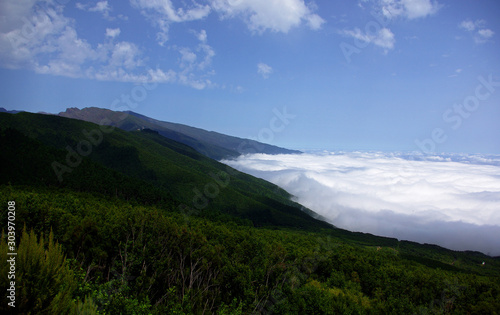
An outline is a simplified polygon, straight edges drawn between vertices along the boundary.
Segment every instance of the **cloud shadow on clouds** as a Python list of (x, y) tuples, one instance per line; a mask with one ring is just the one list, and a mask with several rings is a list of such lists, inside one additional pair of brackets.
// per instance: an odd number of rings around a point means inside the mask
[(400, 214), (387, 210), (373, 213), (352, 209), (341, 209), (339, 214), (335, 220), (328, 221), (333, 224), (354, 231), (369, 233), (382, 236), (397, 238), (401, 240), (408, 240), (421, 243), (436, 244), (454, 250), (474, 250), (482, 252), (486, 254), (496, 256), (500, 255), (500, 226), (490, 225), (479, 225), (457, 221), (448, 222), (446, 221), (429, 221), (410, 215)]

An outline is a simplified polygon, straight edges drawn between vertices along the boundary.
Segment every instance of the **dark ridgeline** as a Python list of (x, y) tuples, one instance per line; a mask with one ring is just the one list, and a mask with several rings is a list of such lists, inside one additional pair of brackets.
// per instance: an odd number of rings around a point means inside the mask
[(241, 154), (250, 153), (284, 154), (301, 153), (300, 151), (286, 149), (252, 140), (244, 139), (181, 124), (161, 121), (130, 111), (124, 112), (118, 112), (99, 108), (91, 107), (82, 109), (70, 108), (63, 112), (59, 113), (60, 116), (87, 121), (95, 123), (99, 123), (105, 119), (110, 124), (124, 130), (129, 131), (141, 130), (145, 128), (157, 131), (161, 135), (172, 140), (186, 144), (203, 154), (211, 158), (218, 160), (226, 158), (234, 158)]

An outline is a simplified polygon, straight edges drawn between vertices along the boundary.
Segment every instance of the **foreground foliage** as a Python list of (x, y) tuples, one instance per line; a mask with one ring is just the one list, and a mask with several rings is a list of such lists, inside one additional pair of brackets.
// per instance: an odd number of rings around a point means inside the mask
[[(64, 256), (60, 245), (54, 242), (52, 232), (45, 241), (43, 235), (39, 240), (33, 231), (29, 232), (25, 227), (17, 250), (15, 278), (10, 278), (15, 280), (16, 298), (14, 302), (15, 308), (6, 308), (9, 312), (18, 314), (27, 313), (37, 314), (41, 313), (54, 314), (77, 313), (95, 314), (98, 310), (89, 297), (82, 301), (73, 299), (73, 294), (78, 284), (68, 262)], [(4, 262), (12, 258), (7, 256), (8, 249), (5, 234), (0, 241), (0, 259)], [(11, 286), (8, 277), (0, 277), (0, 285), (3, 289)], [(9, 265), (1, 264), (0, 269), (1, 274), (7, 275)], [(8, 302), (13, 302), (4, 298), (4, 309)]]
[[(494, 314), (500, 307), (500, 284), (498, 276), (498, 260), (489, 258), (482, 268), (478, 262), (471, 264), (461, 257), (470, 257), (460, 252), (450, 258), (451, 251), (443, 250), (441, 258), (450, 260), (448, 265), (434, 260), (437, 265), (447, 265), (447, 270), (425, 265), (411, 258), (419, 248), (404, 242), (397, 248), (345, 240), (327, 230), (316, 233), (282, 229), (259, 229), (228, 222), (212, 222), (204, 218), (186, 217), (170, 209), (147, 206), (88, 193), (13, 186), (0, 186), (0, 202), (4, 204), (15, 199), (17, 207), (17, 226), (26, 225), (18, 251), (23, 260), (19, 265), (18, 301), (35, 313), (58, 307), (59, 313), (68, 313), (87, 308), (103, 314), (187, 314), (216, 313), (220, 314), (281, 313), (309, 314), (364, 313), (390, 314), (433, 313)], [(0, 308), (5, 309), (8, 301), (3, 296)], [(6, 259), (2, 256), (2, 274)], [(4, 242), (0, 251), (5, 257)], [(3, 212), (0, 220), (7, 220)]]

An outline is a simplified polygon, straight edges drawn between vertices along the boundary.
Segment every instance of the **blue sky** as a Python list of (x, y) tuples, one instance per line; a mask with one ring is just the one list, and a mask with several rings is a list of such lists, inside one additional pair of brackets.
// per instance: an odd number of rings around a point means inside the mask
[(361, 0), (357, 1), (251, 0), (205, 0), (173, 1), (169, 0), (91, 1), (51, 0), (1, 0), (0, 5), (0, 107), (57, 113), (69, 107), (97, 107), (133, 111), (162, 120), (181, 123), (295, 149), (361, 150), (486, 153), (500, 154), (500, 20), (500, 5), (499, 1)]

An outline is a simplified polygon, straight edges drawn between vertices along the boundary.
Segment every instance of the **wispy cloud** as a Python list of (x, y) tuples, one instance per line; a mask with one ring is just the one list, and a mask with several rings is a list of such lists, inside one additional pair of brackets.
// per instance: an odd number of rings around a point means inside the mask
[[(22, 2), (15, 6), (3, 6), (3, 14), (10, 17), (0, 22), (0, 66), (13, 69), (28, 69), (38, 73), (75, 78), (85, 78), (98, 80), (128, 82), (143, 82), (147, 81), (162, 82), (175, 82), (193, 87), (197, 89), (201, 89), (214, 85), (208, 78), (212, 73), (210, 66), (215, 53), (211, 46), (207, 42), (207, 33), (203, 30), (195, 34), (199, 41), (198, 45), (191, 49), (191, 56), (189, 52), (190, 48), (179, 49), (181, 60), (178, 65), (178, 69), (162, 69), (158, 66), (154, 67), (148, 67), (143, 49), (136, 44), (128, 41), (117, 40), (121, 32), (120, 28), (107, 28), (103, 30), (104, 36), (104, 41), (93, 45), (79, 35), (75, 27), (75, 21), (63, 15), (64, 6), (54, 5), (48, 5), (42, 8), (36, 7), (34, 2)], [(106, 0), (92, 5), (76, 4), (81, 10), (100, 12), (109, 12), (109, 6)]]
[(484, 21), (483, 20), (479, 20), (474, 22), (470, 20), (465, 20), (461, 22), (459, 26), (460, 27), (468, 31), (473, 31), (480, 25), (484, 25)]
[[(0, 31), (0, 39), (3, 48), (0, 52), (3, 66), (9, 68), (27, 68), (39, 73), (78, 78), (84, 77), (102, 80), (134, 81), (143, 79), (144, 75), (138, 74), (139, 67), (144, 66), (141, 51), (135, 44), (126, 41), (116, 42), (105, 42), (93, 47), (88, 41), (79, 37), (74, 25), (74, 21), (64, 16), (62, 8), (57, 6), (44, 8), (43, 10), (33, 11), (28, 5), (29, 9), (24, 11), (26, 15), (18, 16), (19, 20), (24, 20), (25, 24), (6, 32)], [(119, 29), (107, 29), (105, 33), (107, 37), (116, 37), (119, 33)], [(30, 32), (23, 32), (29, 28)]]
[(323, 216), (336, 226), (343, 228), (421, 242), (433, 243), (455, 249), (473, 249), (496, 255), (500, 254), (500, 214), (498, 210), (500, 206), (500, 157), (489, 158), (478, 156), (422, 156), (359, 152), (340, 154), (266, 155), (260, 154), (242, 156), (235, 160), (224, 162), (243, 171), (270, 181), (284, 188), (295, 196), (299, 202)]
[(464, 70), (460, 68), (457, 69), (455, 69), (454, 73), (448, 76), (449, 77), (456, 77)]
[(171, 0), (159, 0), (155, 1), (143, 0), (130, 0), (132, 6), (140, 10), (142, 14), (150, 20), (154, 26), (158, 28), (157, 39), (158, 43), (162, 46), (168, 41), (168, 33), (171, 24), (199, 20), (203, 19), (209, 15), (211, 11), (211, 7), (208, 5), (202, 5), (195, 2), (189, 7), (183, 8), (184, 7), (175, 8)]
[(165, 45), (169, 38), (168, 34), (170, 26), (174, 23), (178, 23), (205, 19), (210, 13), (215, 12), (223, 19), (230, 18), (241, 18), (247, 25), (250, 30), (260, 33), (267, 30), (286, 33), (292, 28), (297, 27), (303, 23), (313, 30), (319, 30), (325, 22), (318, 14), (314, 13), (314, 5), (307, 6), (303, 0), (268, 0), (264, 1), (246, 0), (209, 0), (207, 4), (201, 4), (195, 1), (191, 2), (191, 6), (176, 8), (171, 0), (159, 0), (155, 1), (143, 0), (130, 0), (132, 6), (140, 10), (142, 14), (148, 18), (159, 31), (157, 34), (157, 40), (160, 45)]
[[(377, 24), (377, 28), (367, 27), (371, 24), (366, 24), (363, 32), (360, 28), (349, 29), (348, 27), (337, 31), (340, 35), (351, 37), (357, 41), (356, 48), (362, 48), (369, 44), (373, 44), (383, 49), (384, 54), (388, 53), (390, 50), (394, 49), (395, 43), (395, 35), (389, 27), (390, 22), (392, 23), (399, 19), (412, 20), (426, 17), (437, 13), (441, 6), (437, 1), (425, 0), (363, 0), (357, 4), (362, 10), (366, 10), (370, 6), (372, 14), (385, 21), (381, 25)], [(408, 39), (414, 39), (417, 37), (413, 36), (404, 38)]]
[(258, 74), (259, 74), (265, 79), (266, 79), (270, 76), (269, 75), (273, 73), (273, 68), (268, 65), (264, 63), (259, 63), (257, 66), (257, 70)]
[(391, 19), (401, 17), (409, 19), (413, 19), (422, 18), (434, 14), (439, 10), (441, 6), (438, 2), (429, 0), (380, 0), (378, 3), (379, 9), (384, 16)]
[(479, 20), (473, 21), (469, 19), (466, 19), (459, 24), (459, 28), (460, 28), (472, 34), (474, 39), (475, 43), (480, 44), (488, 42), (494, 35), (494, 31), (490, 29), (486, 28), (486, 20)]
[(394, 35), (390, 29), (386, 28), (382, 28), (373, 34), (369, 34), (365, 32), (363, 32), (358, 28), (350, 30), (347, 29), (339, 31), (340, 34), (346, 36), (351, 37), (367, 44), (373, 44), (384, 49), (384, 52), (387, 53), (388, 51), (393, 49), (395, 44), (395, 40)]
[(177, 48), (180, 55), (179, 65), (181, 69), (178, 73), (179, 82), (197, 89), (202, 89), (215, 86), (215, 85), (209, 78), (215, 72), (207, 70), (210, 68), (212, 61), (216, 54), (213, 48), (207, 43), (208, 39), (207, 33), (204, 29), (199, 32), (192, 32), (199, 41), (199, 44), (193, 49), (186, 47), (181, 47)]
[(90, 12), (96, 12), (101, 14), (104, 18), (109, 19), (110, 17), (111, 8), (108, 3), (108, 1), (100, 1), (96, 3), (95, 4), (95, 5), (87, 3), (83, 4), (79, 2), (76, 3), (75, 6), (77, 9)]
[(202, 30), (198, 33), (195, 32), (195, 33), (199, 41), (203, 43), (206, 43), (207, 39), (207, 32), (204, 30)]
[(119, 28), (113, 28), (115, 29), (107, 28), (106, 31), (106, 36), (111, 38), (115, 38), (115, 37), (119, 36), (120, 32), (121, 32)]

